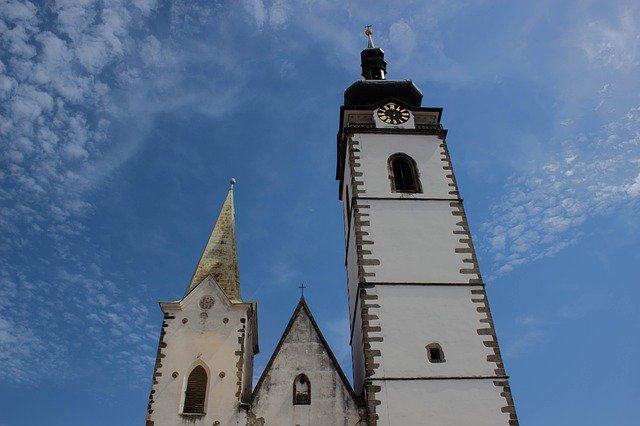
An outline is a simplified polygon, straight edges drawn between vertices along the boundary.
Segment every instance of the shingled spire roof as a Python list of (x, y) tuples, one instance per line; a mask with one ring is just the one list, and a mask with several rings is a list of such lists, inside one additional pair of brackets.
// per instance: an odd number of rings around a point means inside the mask
[(231, 186), (220, 213), (190, 282), (185, 292), (185, 296), (208, 275), (212, 275), (215, 280), (231, 301), (241, 301), (235, 230), (235, 218), (233, 196), (233, 186), (235, 182), (232, 178)]

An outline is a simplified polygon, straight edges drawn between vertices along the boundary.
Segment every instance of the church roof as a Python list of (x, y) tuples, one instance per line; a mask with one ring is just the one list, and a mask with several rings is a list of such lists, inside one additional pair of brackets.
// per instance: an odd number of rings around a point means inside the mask
[[(362, 402), (355, 394), (351, 385), (346, 377), (323, 335), (312, 314), (304, 298), (302, 296), (286, 327), (281, 338), (255, 387), (252, 396), (253, 401), (259, 393), (262, 386), (268, 375), (272, 373), (272, 369), (284, 346), (288, 344), (303, 343), (295, 341), (300, 337), (293, 334), (292, 330), (296, 324), (305, 321), (305, 316), (309, 320), (316, 335), (326, 354), (348, 393), (356, 404), (360, 404)], [(294, 363), (305, 364), (308, 360), (297, 359)], [(289, 365), (293, 368), (298, 368), (303, 365)]]
[(235, 230), (235, 217), (233, 197), (233, 182), (217, 220), (187, 288), (185, 292), (185, 296), (207, 276), (211, 275), (231, 301), (241, 301)]

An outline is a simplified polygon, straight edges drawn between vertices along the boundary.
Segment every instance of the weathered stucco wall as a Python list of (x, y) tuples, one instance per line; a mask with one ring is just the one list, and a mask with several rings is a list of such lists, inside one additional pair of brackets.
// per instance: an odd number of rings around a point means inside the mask
[[(241, 387), (252, 386), (243, 369), (246, 357), (253, 357), (251, 341), (244, 342), (247, 336), (247, 327), (252, 327), (249, 318), (250, 304), (231, 304), (212, 278), (208, 276), (181, 302), (163, 304), (166, 325), (161, 336), (160, 353), (156, 367), (147, 424), (155, 426), (214, 425), (237, 425), (239, 421), (244, 419), (244, 412), (238, 409), (240, 396), (243, 391), (249, 393)], [(205, 416), (186, 416), (182, 414), (182, 406), (187, 377), (195, 365), (202, 365), (208, 373), (208, 388), (205, 406)], [(201, 309), (200, 302), (203, 296), (212, 296), (215, 302), (210, 309)]]
[[(331, 426), (365, 424), (360, 422), (359, 409), (339, 373), (312, 321), (306, 309), (298, 309), (294, 318), (255, 390), (250, 415), (251, 425), (270, 426)], [(307, 376), (310, 383), (311, 401), (309, 405), (293, 405), (293, 381), (301, 373)]]

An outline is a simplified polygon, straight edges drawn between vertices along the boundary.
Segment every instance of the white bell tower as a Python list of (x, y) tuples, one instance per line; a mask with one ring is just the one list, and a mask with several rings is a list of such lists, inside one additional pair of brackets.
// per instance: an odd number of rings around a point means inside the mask
[(340, 116), (337, 171), (344, 214), (352, 355), (355, 393), (366, 398), (369, 425), (470, 425), (479, 426), (518, 425), (517, 418), (461, 198), (458, 190), (445, 140), (447, 132), (440, 124), (442, 109), (421, 107), (422, 93), (410, 80), (386, 80), (386, 64), (383, 51), (373, 45), (368, 27), (369, 45), (362, 52), (362, 80), (347, 88)]

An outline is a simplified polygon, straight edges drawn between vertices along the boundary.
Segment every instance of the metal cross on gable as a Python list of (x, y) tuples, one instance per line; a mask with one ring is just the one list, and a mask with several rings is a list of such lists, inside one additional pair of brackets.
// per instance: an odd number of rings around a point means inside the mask
[(301, 284), (298, 288), (302, 289), (301, 290), (301, 297), (304, 297), (304, 289), (307, 288), (304, 284), (305, 283), (301, 283)]

